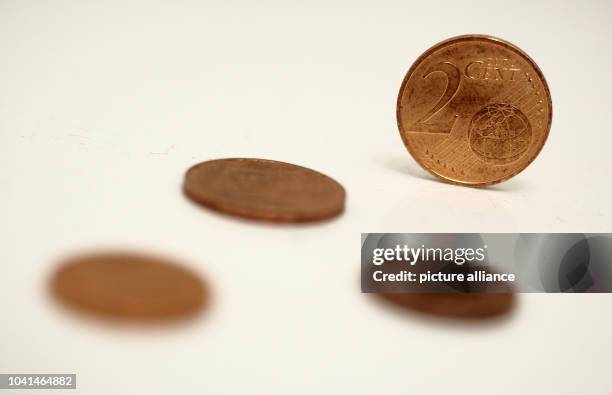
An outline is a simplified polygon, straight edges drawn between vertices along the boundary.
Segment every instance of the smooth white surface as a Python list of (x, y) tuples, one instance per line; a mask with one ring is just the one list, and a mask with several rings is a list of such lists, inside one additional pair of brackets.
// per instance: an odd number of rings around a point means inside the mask
[[(361, 232), (611, 232), (610, 177), (612, 61), (610, 47), (612, 5), (608, 2), (405, 2), (321, 2), (306, 9), (264, 2), (134, 1), (0, 1), (0, 229), (2, 268), (0, 295), (0, 373), (77, 373), (78, 394), (252, 393), (257, 394), (425, 394), (610, 393), (611, 295), (520, 295), (518, 311), (507, 320), (490, 325), (472, 325), (430, 319), (385, 308), (359, 291), (359, 241)], [(440, 40), (465, 33), (487, 33), (513, 42), (532, 56), (544, 72), (553, 94), (554, 118), (549, 140), (535, 163), (514, 179), (489, 189), (463, 188), (436, 182), (416, 165), (401, 143), (395, 120), (395, 97), (404, 74), (418, 55)], [(61, 255), (104, 246), (142, 249), (176, 257), (207, 277), (215, 289), (215, 306), (204, 319), (170, 328), (125, 328), (75, 317), (54, 305), (46, 293), (47, 279)], [(348, 191), (347, 212), (335, 221), (309, 226), (273, 226), (236, 220), (195, 207), (179, 191), (185, 169), (198, 161), (229, 156), (253, 156), (287, 161), (323, 171), (340, 181)]]

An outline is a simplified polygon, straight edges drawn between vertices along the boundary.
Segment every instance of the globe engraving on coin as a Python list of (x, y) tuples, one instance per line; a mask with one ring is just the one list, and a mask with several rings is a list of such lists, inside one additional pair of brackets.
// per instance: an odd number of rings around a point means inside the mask
[(438, 177), (453, 183), (476, 186), (490, 185), (509, 179), (527, 167), (540, 152), (548, 136), (552, 118), (552, 105), (548, 86), (538, 66), (522, 51), (508, 42), (488, 36), (472, 35), (455, 37), (442, 42), (429, 49), (413, 64), (405, 77), (399, 92), (397, 107), (397, 119), (401, 137), (408, 150), (421, 166)]
[(486, 105), (473, 116), (469, 130), (469, 140), (471, 149), (482, 159), (487, 162), (501, 164), (508, 163), (517, 160), (528, 148), (531, 138), (531, 129), (528, 118), (516, 108), (508, 104), (496, 104)]
[(189, 169), (185, 175), (184, 192), (192, 200), (207, 207), (226, 213), (247, 218), (279, 222), (309, 222), (327, 219), (340, 214), (344, 210), (345, 194), (344, 188), (337, 182), (328, 176), (307, 168), (287, 163), (269, 160), (246, 158), (232, 158), (207, 161), (196, 165)]

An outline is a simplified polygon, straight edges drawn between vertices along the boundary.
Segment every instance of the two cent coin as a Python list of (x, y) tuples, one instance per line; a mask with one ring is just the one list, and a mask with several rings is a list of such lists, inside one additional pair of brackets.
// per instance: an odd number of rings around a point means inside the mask
[(400, 89), (397, 106), (397, 120), (401, 136), (406, 147), (419, 164), (434, 175), (453, 183), (476, 186), (482, 186), (501, 182), (519, 173), (533, 161), (543, 147), (549, 133), (552, 117), (552, 105), (549, 89), (541, 71), (531, 58), (515, 46), (503, 40), (486, 36), (471, 35), (455, 37), (435, 45), (418, 58), (406, 75)]
[(344, 187), (328, 176), (307, 168), (287, 163), (269, 160), (234, 158), (207, 161), (194, 166), (186, 172), (184, 184), (184, 192), (191, 199), (197, 203), (221, 212), (247, 218), (279, 222), (308, 222), (328, 219), (341, 213), (344, 209), (345, 195)]

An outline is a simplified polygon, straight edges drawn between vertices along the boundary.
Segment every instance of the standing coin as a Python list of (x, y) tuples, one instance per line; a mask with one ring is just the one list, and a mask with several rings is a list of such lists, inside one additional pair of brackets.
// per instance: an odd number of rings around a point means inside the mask
[(189, 198), (198, 203), (222, 212), (248, 218), (281, 222), (309, 222), (331, 218), (341, 213), (344, 208), (345, 192), (342, 186), (332, 178), (310, 169), (291, 164), (269, 160), (232, 158), (207, 161), (194, 166), (187, 171), (184, 184), (184, 191)]
[(167, 261), (149, 256), (131, 253), (100, 253), (78, 256), (64, 262), (53, 277), (51, 287), (56, 297), (61, 301), (69, 305), (98, 314), (118, 318), (142, 320), (176, 318), (192, 314), (200, 310), (208, 301), (208, 293), (206, 285), (198, 276), (182, 267)]
[(405, 146), (420, 165), (438, 177), (453, 183), (476, 186), (483, 186), (504, 181), (519, 173), (533, 161), (543, 147), (550, 129), (552, 117), (552, 102), (547, 84), (537, 65), (522, 51), (508, 42), (488, 36), (471, 35), (455, 37), (442, 42), (427, 50), (412, 66), (403, 80), (398, 97), (397, 110), (398, 127)]

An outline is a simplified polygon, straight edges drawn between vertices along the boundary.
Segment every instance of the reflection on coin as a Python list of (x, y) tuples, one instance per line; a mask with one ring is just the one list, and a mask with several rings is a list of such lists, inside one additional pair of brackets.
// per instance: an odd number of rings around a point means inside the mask
[(54, 275), (51, 285), (52, 290), (59, 300), (69, 305), (98, 314), (118, 318), (142, 320), (177, 318), (192, 314), (202, 309), (208, 301), (208, 292), (205, 284), (197, 275), (180, 266), (162, 259), (149, 256), (130, 253), (116, 253), (99, 253), (74, 257), (64, 262)]
[(345, 191), (339, 183), (327, 176), (310, 169), (288, 163), (259, 159), (243, 159), (234, 158), (207, 161), (194, 166), (187, 171), (184, 184), (185, 194), (194, 201), (213, 209), (226, 213), (248, 218), (281, 222), (306, 222), (322, 220), (333, 217), (341, 213), (344, 209)]
[(486, 36), (471, 35), (455, 37), (440, 43), (427, 50), (411, 67), (404, 79), (398, 96), (397, 111), (398, 126), (405, 146), (420, 165), (438, 177), (453, 183), (476, 186), (489, 185), (509, 179), (527, 167), (537, 156), (544, 144), (549, 133), (552, 117), (552, 102), (547, 84), (537, 65), (523, 52), (513, 45), (500, 39)]
[(499, 317), (508, 313), (512, 310), (515, 302), (515, 296), (511, 293), (496, 293), (488, 294), (466, 293), (385, 293), (378, 295), (390, 302), (401, 307), (404, 307), (428, 314), (450, 318), (471, 319), (482, 319)]

